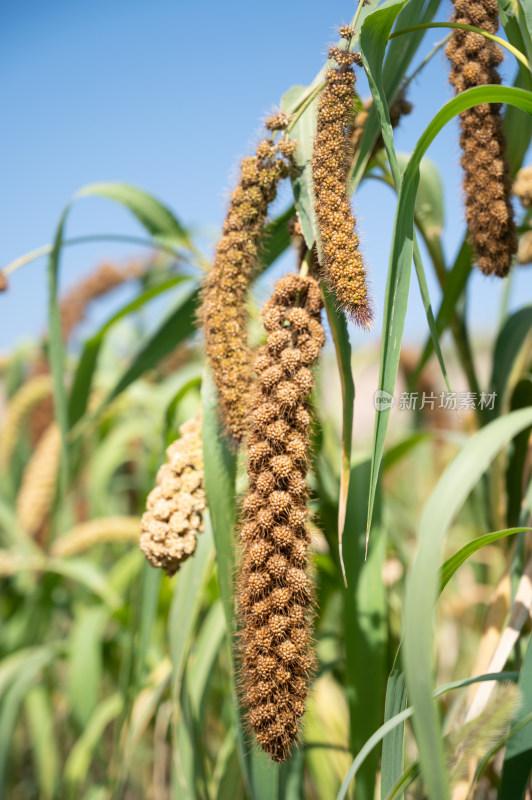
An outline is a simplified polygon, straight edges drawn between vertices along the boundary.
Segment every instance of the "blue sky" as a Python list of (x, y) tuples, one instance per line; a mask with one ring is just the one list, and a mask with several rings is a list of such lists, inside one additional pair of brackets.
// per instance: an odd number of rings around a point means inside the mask
[[(267, 5), (231, 0), (224, 3), (123, 0), (76, 2), (69, 0), (4, 0), (0, 7), (3, 142), (0, 172), (1, 264), (51, 240), (64, 205), (77, 189), (94, 181), (119, 180), (135, 184), (158, 196), (212, 245), (223, 220), (226, 201), (240, 158), (253, 149), (261, 130), (261, 122), (291, 85), (309, 83), (321, 66), (338, 24), (351, 19), (356, 3), (341, 1), (271, 0)], [(377, 323), (372, 336), (379, 336), (395, 201), (392, 191), (376, 182), (366, 182), (355, 196), (355, 209), (377, 306)], [(44, 330), (46, 317), (45, 261), (41, 260), (14, 273), (8, 293), (0, 298), (0, 353)], [(434, 113), (452, 96), (446, 80), (447, 63), (440, 53), (412, 86), (409, 97), (416, 107), (397, 134), (397, 148), (409, 152)], [(463, 233), (457, 127), (449, 125), (428, 152), (443, 172), (446, 208), (445, 249), (451, 258)], [(77, 204), (68, 223), (68, 237), (96, 233), (139, 233), (139, 228), (126, 212), (103, 200), (86, 198)], [(101, 244), (70, 248), (63, 257), (61, 284), (65, 289), (105, 258), (125, 259), (137, 252), (131, 245)], [(494, 335), (502, 284), (476, 274), (471, 287), (471, 317), (479, 334)], [(423, 341), (427, 324), (414, 282), (407, 323), (407, 340)], [(519, 269), (512, 290), (513, 307), (532, 297), (532, 269)], [(420, 56), (428, 51), (446, 33), (438, 30), (427, 33)], [(451, 4), (444, 1), (437, 19), (446, 20)], [(505, 76), (513, 76), (514, 66), (510, 56), (505, 61)], [(439, 297), (434, 281), (428, 281), (435, 307)], [(367, 334), (355, 333), (355, 342), (362, 344)], [(370, 94), (361, 80), (361, 95)]]

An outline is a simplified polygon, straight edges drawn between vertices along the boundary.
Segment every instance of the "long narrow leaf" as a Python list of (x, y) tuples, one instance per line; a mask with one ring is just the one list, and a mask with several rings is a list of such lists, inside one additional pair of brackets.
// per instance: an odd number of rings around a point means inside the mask
[(522, 430), (532, 424), (532, 408), (514, 412), (488, 425), (472, 438), (448, 467), (426, 505), (419, 526), (419, 550), (407, 580), (405, 601), (404, 624), (405, 637), (403, 655), (407, 687), (415, 712), (414, 725), (422, 772), (431, 800), (448, 800), (449, 787), (442, 742), (441, 726), (432, 697), (433, 663), (432, 631), (433, 613), (438, 591), (438, 575), (441, 550), (448, 528), (469, 494), (493, 459), (505, 444)]
[(330, 289), (323, 284), (322, 289), (327, 314), (333, 338), (340, 378), (342, 394), (342, 445), (340, 483), (340, 492), (338, 502), (338, 538), (340, 562), (344, 580), (347, 587), (347, 581), (343, 553), (343, 535), (344, 531), (351, 469), (351, 457), (355, 392), (355, 387), (352, 374), (351, 357), (351, 348), (345, 316), (337, 309), (335, 300), (332, 296)]
[(471, 555), (483, 547), (508, 536), (526, 531), (532, 529), (520, 527), (516, 527), (483, 535), (470, 542), (465, 545), (456, 553), (446, 561), (442, 567), (441, 572), (440, 591), (442, 591), (456, 571)]
[[(419, 180), (419, 165), (430, 144), (441, 130), (454, 116), (467, 109), (483, 102), (508, 102), (532, 113), (532, 93), (511, 87), (485, 86), (470, 89), (452, 99), (435, 116), (418, 141), (402, 179), (394, 227), (393, 241), (385, 306), (387, 311), (383, 329), (383, 351), (379, 389), (392, 395), (394, 387), (407, 302), (409, 278), (414, 249), (414, 216), (415, 198)], [(375, 489), (381, 464), (390, 409), (377, 412), (375, 423), (373, 453), (373, 474), (370, 489), (370, 501), (368, 519), (368, 533), (371, 523)], [(365, 48), (371, 48), (374, 38), (369, 35)], [(363, 27), (361, 41), (364, 35)]]
[[(504, 760), (501, 784), (498, 800), (512, 800), (523, 796), (529, 779), (532, 766), (532, 723), (530, 722), (509, 738)], [(522, 705), (517, 716), (516, 723), (524, 721), (526, 717), (532, 714), (532, 640), (530, 640), (519, 680), (519, 687), (521, 691)]]
[[(345, 800), (351, 782), (371, 751), (389, 734), (397, 727), (413, 716), (414, 708), (408, 707), (381, 725), (367, 741), (354, 760), (344, 780), (337, 796), (337, 800)], [(451, 682), (440, 687), (432, 693), (435, 699), (448, 691), (465, 687), (479, 682), (502, 681), (516, 680), (519, 674), (515, 672), (506, 672), (491, 673), (470, 678)]]

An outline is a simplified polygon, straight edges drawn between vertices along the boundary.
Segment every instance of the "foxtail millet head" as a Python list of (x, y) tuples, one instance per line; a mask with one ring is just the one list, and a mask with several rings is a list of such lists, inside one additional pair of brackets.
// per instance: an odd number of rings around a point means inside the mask
[[(360, 250), (356, 227), (347, 192), (347, 180), (349, 168), (349, 139), (353, 118), (353, 105), (355, 78), (352, 65), (359, 62), (356, 54), (336, 47), (330, 50), (329, 55), (337, 64), (326, 72), (326, 85), (321, 95), (318, 106), (317, 125), (313, 151), (312, 169), (315, 197), (315, 208), (324, 270), (340, 306), (359, 325), (369, 328), (374, 317), (366, 279), (366, 272)], [(349, 35), (348, 29), (341, 29), (344, 38)]]
[(155, 488), (148, 495), (145, 512), (141, 521), (140, 548), (152, 566), (164, 569), (168, 576), (175, 575), (182, 563), (195, 553), (197, 534), (204, 530), (203, 515), (206, 502), (205, 498), (201, 428), (201, 412), (195, 416), (180, 427), (181, 436), (167, 450), (167, 462), (158, 470)]
[[(257, 378), (249, 424), (248, 459), (249, 490), (243, 505), (243, 521), (240, 531), (242, 554), (238, 584), (242, 660), (241, 677), (249, 722), (261, 747), (276, 761), (285, 761), (297, 736), (314, 662), (311, 647), (310, 623), (313, 589), (308, 573), (307, 487), (305, 479), (309, 457), (311, 419), (307, 401), (313, 385), (310, 369), (325, 341), (320, 319), (321, 295), (315, 278), (291, 274), (279, 280), (262, 314), (268, 341), (259, 351), (255, 363)], [(302, 350), (311, 341), (315, 345), (312, 358), (304, 357)]]
[[(464, 172), (463, 190), (464, 189), (466, 216), (471, 242), (476, 253), (478, 265), (483, 273), (503, 277), (507, 275), (518, 246), (511, 197), (511, 183), (506, 155), (506, 141), (503, 130), (500, 103), (485, 103), (460, 113), (461, 132), (460, 141), (462, 152), (461, 162)], [(472, 87), (490, 84), (499, 84), (501, 80), (497, 67), (502, 60), (502, 52), (496, 43), (479, 34), (473, 32), (455, 29), (445, 51), (451, 63), (450, 82), (458, 94)], [(497, 0), (453, 0), (455, 8), (451, 21), (474, 26), (495, 34), (499, 25)]]
[(251, 367), (252, 355), (248, 346), (246, 302), (258, 258), (259, 248), (269, 205), (275, 198), (279, 180), (287, 176), (294, 143), (286, 141), (281, 145), (267, 139), (259, 143), (255, 155), (242, 159), (239, 183), (233, 192), (223, 228), (223, 234), (217, 246), (214, 263), (204, 282), (200, 318), (205, 332), (206, 350), (218, 391), (220, 405), (227, 432), (234, 442), (240, 443), (245, 435), (248, 410), (248, 398), (252, 374)]
[(54, 420), (49, 426), (39, 441), (24, 471), (21, 485), (17, 497), (16, 506), (18, 523), (22, 529), (32, 536), (37, 536), (45, 525), (52, 509), (55, 497), (61, 456), (61, 433), (58, 425)]

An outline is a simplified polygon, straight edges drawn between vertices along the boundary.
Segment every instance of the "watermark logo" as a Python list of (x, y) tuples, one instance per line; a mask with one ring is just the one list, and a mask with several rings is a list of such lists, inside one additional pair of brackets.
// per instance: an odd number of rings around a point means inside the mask
[(394, 406), (395, 402), (393, 395), (383, 390), (376, 390), (374, 397), (374, 406), (377, 411), (385, 411), (392, 408)]
[[(496, 392), (442, 392), (437, 394), (433, 392), (401, 392), (397, 406), (398, 410), (410, 411), (435, 410), (445, 410), (457, 412), (479, 408), (483, 410), (493, 410), (495, 405), (497, 395)], [(374, 406), (377, 411), (386, 411), (395, 406), (395, 398), (389, 393), (383, 390), (378, 390), (374, 396)]]

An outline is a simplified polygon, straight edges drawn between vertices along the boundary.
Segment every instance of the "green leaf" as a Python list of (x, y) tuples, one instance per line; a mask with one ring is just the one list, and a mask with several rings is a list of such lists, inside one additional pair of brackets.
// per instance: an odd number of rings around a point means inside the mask
[(384, 800), (393, 800), (396, 798), (400, 798), (404, 796), (404, 791), (416, 780), (419, 775), (419, 760), (416, 760), (405, 769), (385, 796)]
[(54, 240), (53, 247), (48, 260), (47, 272), (48, 282), (48, 319), (49, 341), (49, 357), (53, 383), (54, 405), (54, 414), (61, 433), (61, 458), (58, 485), (59, 500), (67, 489), (69, 470), (68, 423), (68, 414), (66, 390), (64, 385), (65, 367), (65, 349), (62, 338), (62, 332), (61, 317), (58, 298), (58, 283), (59, 263), (66, 220), (71, 206), (70, 202), (64, 210), (59, 223)]
[(446, 533), (454, 518), (487, 467), (506, 443), (532, 422), (532, 408), (513, 412), (493, 422), (473, 436), (446, 470), (426, 504), (419, 526), (419, 546), (417, 555), (406, 582), (404, 625), (405, 636), (403, 656), (407, 688), (415, 710), (414, 725), (422, 772), (431, 800), (447, 800), (449, 793), (448, 778), (443, 749), (441, 727), (432, 697), (433, 656), (432, 639), (433, 612), (438, 592), (439, 559)]
[(212, 673), (226, 633), (226, 629), (223, 606), (219, 599), (210, 608), (203, 622), (195, 644), (193, 654), (188, 667), (188, 689), (190, 696), (190, 700), (195, 719), (199, 725), (203, 724), (204, 704)]
[[(453, 266), (446, 277), (442, 300), (436, 319), (436, 330), (439, 337), (448, 329), (460, 299), (464, 292), (473, 265), (471, 244), (464, 239)], [(429, 336), (413, 379), (415, 381), (433, 352), (433, 338)]]
[[(419, 179), (419, 165), (428, 147), (445, 124), (461, 111), (483, 102), (505, 102), (514, 104), (532, 113), (532, 94), (518, 89), (499, 86), (484, 86), (469, 89), (451, 100), (437, 113), (418, 141), (404, 174), (400, 189), (395, 221), (386, 296), (379, 389), (393, 395), (407, 302), (411, 264), (414, 253), (414, 216), (415, 200)], [(373, 450), (373, 472), (370, 490), (370, 501), (368, 519), (368, 533), (370, 528), (375, 488), (380, 470), (390, 409), (377, 412), (375, 424)], [(365, 42), (365, 52), (371, 52), (370, 65), (377, 56), (378, 41), (373, 34), (370, 25), (366, 41), (362, 28), (361, 43)], [(366, 25), (372, 20), (370, 16)]]
[[(292, 185), (296, 207), (303, 235), (308, 248), (312, 249), (314, 243), (319, 241), (318, 229), (315, 214), (315, 199), (313, 187), (312, 170), (313, 146), (316, 128), (319, 95), (316, 95), (308, 105), (290, 131), (290, 138), (297, 142), (297, 147), (293, 156), (296, 168), (292, 173)], [(295, 86), (284, 95), (281, 101), (281, 108), (286, 111), (297, 98), (298, 92), (301, 98), (307, 91), (306, 87)]]
[(61, 216), (54, 239), (53, 247), (48, 260), (48, 299), (49, 351), (51, 372), (53, 377), (55, 414), (61, 433), (61, 461), (59, 479), (59, 500), (66, 490), (69, 476), (68, 415), (67, 395), (64, 384), (65, 366), (65, 349), (62, 339), (61, 318), (58, 300), (58, 283), (60, 259), (66, 222), (73, 203), (76, 198), (90, 196), (99, 196), (114, 200), (128, 208), (153, 237), (159, 235), (191, 246), (187, 233), (171, 212), (157, 200), (142, 190), (120, 183), (97, 183), (82, 188), (66, 206)]
[(28, 692), (25, 701), (25, 710), (28, 723), (29, 736), (34, 755), (37, 783), (44, 800), (52, 800), (56, 795), (59, 773), (59, 753), (54, 728), (54, 717), (49, 693), (44, 686), (36, 686)]
[(388, 448), (384, 453), (383, 464), (383, 469), (387, 470), (391, 468), (413, 449), (419, 444), (425, 443), (433, 438), (433, 433), (429, 431), (417, 432), (409, 436)]
[[(379, 389), (392, 395), (398, 370), (400, 350), (408, 301), (414, 234), (412, 220), (412, 230), (398, 228), (398, 212), (393, 237), (393, 246), (388, 274), (385, 299), (379, 383)], [(401, 177), (395, 154), (392, 131), (384, 87), (382, 66), (389, 35), (397, 16), (405, 4), (402, 0), (390, 0), (367, 18), (361, 30), (360, 51), (367, 72), (375, 108), (379, 117), (382, 134), (392, 171), (395, 186), (398, 191), (401, 184)], [(367, 525), (367, 540), (369, 535), (378, 479), (384, 447), (384, 442), (389, 410), (376, 412)]]
[(151, 635), (156, 621), (162, 575), (161, 570), (153, 568), (144, 560), (142, 572), (142, 601), (140, 607), (140, 624), (137, 643), (135, 649), (135, 674), (136, 686), (140, 687), (146, 668), (146, 659)]
[[(403, 772), (404, 758), (404, 724), (400, 724), (383, 737), (381, 769), (381, 800), (383, 800), (394, 785)], [(387, 681), (384, 722), (386, 722), (405, 710), (407, 703), (407, 695), (404, 674), (395, 665)]]
[[(509, 104), (504, 114), (504, 129), (507, 142), (506, 156), (510, 167), (510, 174), (513, 178), (521, 167), (532, 137), (532, 116)], [(525, 68), (521, 67), (515, 80), (514, 86), (521, 89), (532, 90), (532, 78)]]
[[(505, 479), (507, 497), (506, 508), (506, 523), (509, 527), (527, 523), (530, 504), (526, 484), (527, 469), (530, 433), (530, 428), (521, 432), (513, 441), (507, 464)], [(510, 406), (512, 410), (532, 406), (532, 375), (528, 374), (516, 386), (512, 395)], [(514, 561), (513, 570), (519, 571), (523, 566), (518, 559)], [(524, 537), (520, 536), (518, 547), (519, 551)]]
[[(349, 534), (344, 543), (347, 580), (347, 588), (343, 589), (347, 695), (350, 717), (350, 745), (353, 753), (357, 753), (382, 719), (384, 708), (384, 686), (386, 671), (386, 657), (388, 634), (386, 589), (382, 580), (382, 571), (386, 555), (386, 537), (384, 528), (380, 523), (380, 507), (378, 495), (376, 506), (376, 522), (373, 544), (365, 562), (365, 528), (370, 470), (370, 460), (357, 464), (352, 470), (347, 510), (346, 524)], [(375, 753), (365, 764), (357, 779), (357, 800), (373, 800), (379, 753)]]
[(466, 544), (456, 553), (445, 562), (441, 569), (440, 591), (442, 591), (456, 571), (471, 555), (483, 547), (508, 536), (526, 531), (532, 529), (521, 527), (517, 527), (486, 534), (481, 536)]
[(171, 211), (157, 199), (143, 190), (128, 184), (117, 182), (104, 182), (87, 185), (76, 193), (75, 198), (94, 196), (106, 198), (126, 207), (152, 236), (161, 237), (179, 244), (190, 245), (189, 235), (186, 230)]
[[(397, 727), (413, 716), (414, 712), (413, 707), (408, 707), (387, 721), (376, 730), (364, 745), (355, 758), (344, 780), (337, 796), (337, 800), (345, 800), (351, 782), (355, 777), (371, 751), (389, 734)], [(433, 697), (437, 698), (448, 691), (465, 687), (479, 682), (515, 680), (518, 674), (514, 672), (501, 672), (497, 673), (490, 673), (466, 679), (459, 680), (443, 685), (434, 691)]]
[(236, 457), (221, 429), (216, 390), (210, 371), (206, 369), (202, 384), (202, 427), (206, 493), (216, 552), (216, 559), (221, 600), (223, 604), (227, 628), (231, 641), (235, 628), (235, 614), (233, 588), (233, 578), (235, 566), (235, 532), (236, 510), (235, 501)]
[(68, 787), (68, 796), (74, 800), (79, 797), (80, 788), (87, 776), (94, 753), (100, 744), (105, 731), (112, 721), (118, 717), (124, 707), (123, 698), (119, 693), (115, 693), (103, 701), (95, 708), (87, 725), (82, 734), (70, 751), (64, 769), (64, 777)]
[(33, 688), (41, 671), (57, 656), (57, 647), (50, 645), (33, 651), (24, 659), (9, 689), (4, 695), (0, 711), (0, 797), (7, 797), (7, 780), (11, 749), (13, 741), (15, 727), (17, 723), (22, 704), (29, 691)]
[(104, 628), (108, 620), (108, 610), (104, 607), (82, 607), (76, 617), (69, 639), (68, 686), (68, 694), (73, 715), (80, 728), (84, 728), (98, 702), (103, 671), (102, 652)]
[(279, 785), (278, 794), (279, 800), (301, 800), (304, 796), (304, 753), (302, 749), (294, 750), (294, 751), (289, 759), (282, 764), (279, 771)]
[[(512, 45), (522, 52), (526, 52), (528, 59), (532, 64), (532, 40), (531, 31), (532, 15), (529, 2), (523, 7), (519, 1), (507, 2), (499, 0), (499, 16), (508, 40)], [(504, 115), (504, 128), (507, 141), (507, 150), (506, 154), (509, 164), (512, 178), (521, 166), (532, 136), (532, 116), (526, 114), (512, 106), (507, 106)], [(514, 85), (532, 91), (532, 76), (530, 71), (520, 62)]]
[[(392, 39), (389, 43), (384, 65), (383, 76), (386, 93), (388, 100), (393, 97), (400, 86), (407, 69), (416, 54), (425, 35), (425, 31), (421, 30), (411, 35)], [(395, 30), (400, 30), (415, 24), (427, 24), (432, 20), (440, 5), (440, 0), (409, 0), (400, 12), (395, 24)], [(384, 8), (387, 3), (383, 3), (379, 9)], [(389, 6), (393, 5), (390, 1)]]
[(183, 683), (187, 656), (190, 650), (204, 594), (204, 588), (213, 560), (213, 545), (208, 512), (204, 516), (205, 530), (198, 537), (195, 554), (180, 569), (177, 578), (168, 621), (168, 632), (172, 665), (172, 703), (173, 707), (172, 726), (172, 742), (175, 751), (180, 757), (173, 760), (172, 779), (174, 786), (184, 786), (186, 791), (177, 793), (179, 798), (194, 798), (194, 787), (190, 783), (191, 776), (195, 775), (195, 745), (189, 741), (188, 724), (189, 708), (183, 706)]
[(168, 634), (173, 673), (174, 701), (178, 698), (180, 685), (182, 678), (187, 654), (192, 642), (192, 636), (201, 605), (202, 591), (213, 557), (212, 536), (207, 514), (205, 529), (197, 538), (197, 546), (193, 557), (188, 559), (180, 569), (174, 580), (174, 591), (168, 621)]
[(176, 276), (146, 291), (127, 304), (107, 320), (96, 334), (86, 340), (77, 368), (69, 398), (69, 423), (71, 427), (83, 416), (87, 408), (88, 401), (91, 393), (92, 383), (98, 360), (99, 355), (107, 334), (114, 326), (118, 322), (130, 314), (138, 310), (155, 297), (180, 284), (187, 279), (182, 276)]
[(493, 416), (497, 415), (508, 408), (510, 396), (521, 374), (528, 366), (528, 362), (532, 353), (532, 304), (520, 309), (507, 319), (498, 335), (494, 350), (491, 388), (497, 394)]
[[(384, 738), (381, 771), (381, 799), (387, 798), (403, 773), (403, 743), (404, 735), (403, 726), (399, 726)], [(442, 591), (454, 573), (467, 559), (471, 555), (482, 547), (514, 533), (522, 532), (524, 528), (513, 528), (507, 530), (495, 532), (479, 537), (466, 545), (444, 563), (441, 571), (440, 592)], [(385, 721), (406, 707), (406, 690), (404, 682), (404, 675), (394, 667), (388, 681), (386, 696)]]
[(237, 751), (235, 733), (232, 728), (227, 734), (219, 751), (215, 766), (214, 776), (214, 780), (216, 787), (216, 800), (226, 800), (226, 798), (239, 797), (239, 792), (242, 781), (241, 780), (240, 764)]
[[(418, 49), (420, 43), (424, 35), (422, 31), (407, 37), (399, 37), (388, 42), (386, 33), (386, 41), (382, 40), (384, 47), (379, 46), (381, 65), (384, 58), (384, 49), (388, 46), (382, 77), (385, 98), (389, 106), (395, 97), (405, 76), (407, 69)], [(381, 130), (381, 125), (376, 107), (372, 105), (366, 122), (358, 156), (348, 183), (349, 191), (353, 191), (360, 182)], [(406, 27), (413, 23), (430, 21), (436, 12), (441, 0), (411, 0), (398, 4), (405, 7), (391, 10), (392, 17), (397, 18), (397, 27)], [(378, 8), (376, 14), (382, 10), (386, 16), (391, 3), (384, 3)], [(361, 34), (360, 42), (361, 52), (364, 47)], [(366, 13), (366, 18), (375, 12), (370, 8), (370, 13)]]
[(291, 238), (288, 228), (289, 222), (295, 217), (295, 210), (294, 206), (290, 206), (286, 211), (281, 214), (273, 221), (265, 226), (262, 241), (262, 248), (259, 254), (260, 263), (259, 268), (261, 272), (274, 263), (277, 259), (291, 244)]
[(342, 394), (342, 445), (340, 483), (340, 490), (338, 502), (338, 532), (339, 554), (344, 581), (347, 585), (343, 554), (343, 535), (345, 524), (351, 467), (351, 457), (355, 392), (351, 363), (351, 348), (345, 315), (337, 309), (336, 302), (330, 289), (326, 284), (322, 282), (322, 291), (326, 310), (333, 338), (340, 378)]
[[(444, 203), (443, 186), (439, 170), (433, 161), (424, 156), (420, 164), (420, 181), (415, 202), (415, 224), (420, 232), (438, 273), (442, 273), (445, 269), (441, 240), (444, 223)], [(411, 155), (404, 153), (397, 153), (397, 158), (401, 174), (405, 168)]]
[[(532, 722), (527, 723), (508, 739), (503, 767), (501, 785), (498, 796), (498, 800), (514, 800), (523, 796), (530, 776), (532, 765)], [(532, 637), (529, 643), (519, 679), (519, 687), (521, 692), (522, 702), (515, 724), (525, 720), (532, 712)]]
[(83, 558), (71, 558), (67, 559), (51, 558), (34, 567), (38, 569), (45, 569), (79, 583), (100, 598), (113, 610), (121, 606), (121, 599), (110, 585), (105, 574), (95, 565)]
[(394, 32), (390, 38), (399, 37), (417, 31), (442, 28), (448, 28), (457, 30), (470, 31), (482, 35), (486, 38), (496, 43), (507, 50), (514, 55), (517, 60), (529, 70), (530, 66), (525, 55), (518, 49), (503, 39), (481, 28), (464, 23), (452, 22), (437, 22), (435, 23), (426, 23), (403, 28)]
[[(530, 59), (532, 59), (532, 9), (527, 0), (517, 0), (517, 19), (520, 24), (519, 27)], [(522, 24), (524, 21), (525, 25)]]
[[(394, 228), (393, 246), (386, 290), (379, 381), (379, 389), (392, 395), (397, 375), (402, 337), (408, 301), (412, 257), (415, 264), (420, 289), (432, 338), (444, 376), (448, 385), (447, 374), (440, 347), (432, 311), (423, 267), (412, 224), (411, 231)], [(361, 28), (360, 51), (366, 69), (373, 98), (373, 105), (377, 112), (396, 190), (400, 192), (401, 174), (394, 146), (392, 129), (386, 99), (387, 95), (382, 66), (384, 54), (390, 31), (404, 3), (399, 0), (389, 0), (369, 16)], [(384, 447), (384, 437), (389, 414), (388, 410), (377, 412), (375, 425), (370, 495), (366, 536), (368, 542), (372, 517), (376, 483), (378, 479)], [(410, 259), (398, 257), (394, 260), (394, 250), (407, 247), (411, 241)], [(410, 15), (415, 9), (416, 3), (410, 3), (406, 10)]]
[(121, 752), (121, 758), (117, 783), (121, 790), (117, 792), (118, 797), (126, 784), (133, 759), (138, 745), (145, 731), (160, 705), (165, 694), (171, 682), (171, 666), (168, 659), (163, 659), (148, 678), (149, 685), (137, 694), (133, 702)]
[(103, 411), (105, 407), (133, 382), (148, 370), (152, 368), (181, 342), (194, 332), (198, 298), (197, 286), (193, 284), (185, 291), (180, 296), (155, 332), (148, 339), (134, 358), (132, 362), (115, 384), (94, 414), (95, 419)]
[[(193, 370), (181, 368), (180, 373), (185, 373), (179, 383), (179, 387), (167, 407), (164, 416), (164, 431), (163, 436), (164, 448), (168, 447), (176, 437), (177, 432), (174, 426), (176, 410), (185, 396), (193, 389), (201, 389), (201, 367), (195, 365), (191, 365)], [(193, 377), (189, 377), (192, 371)]]

